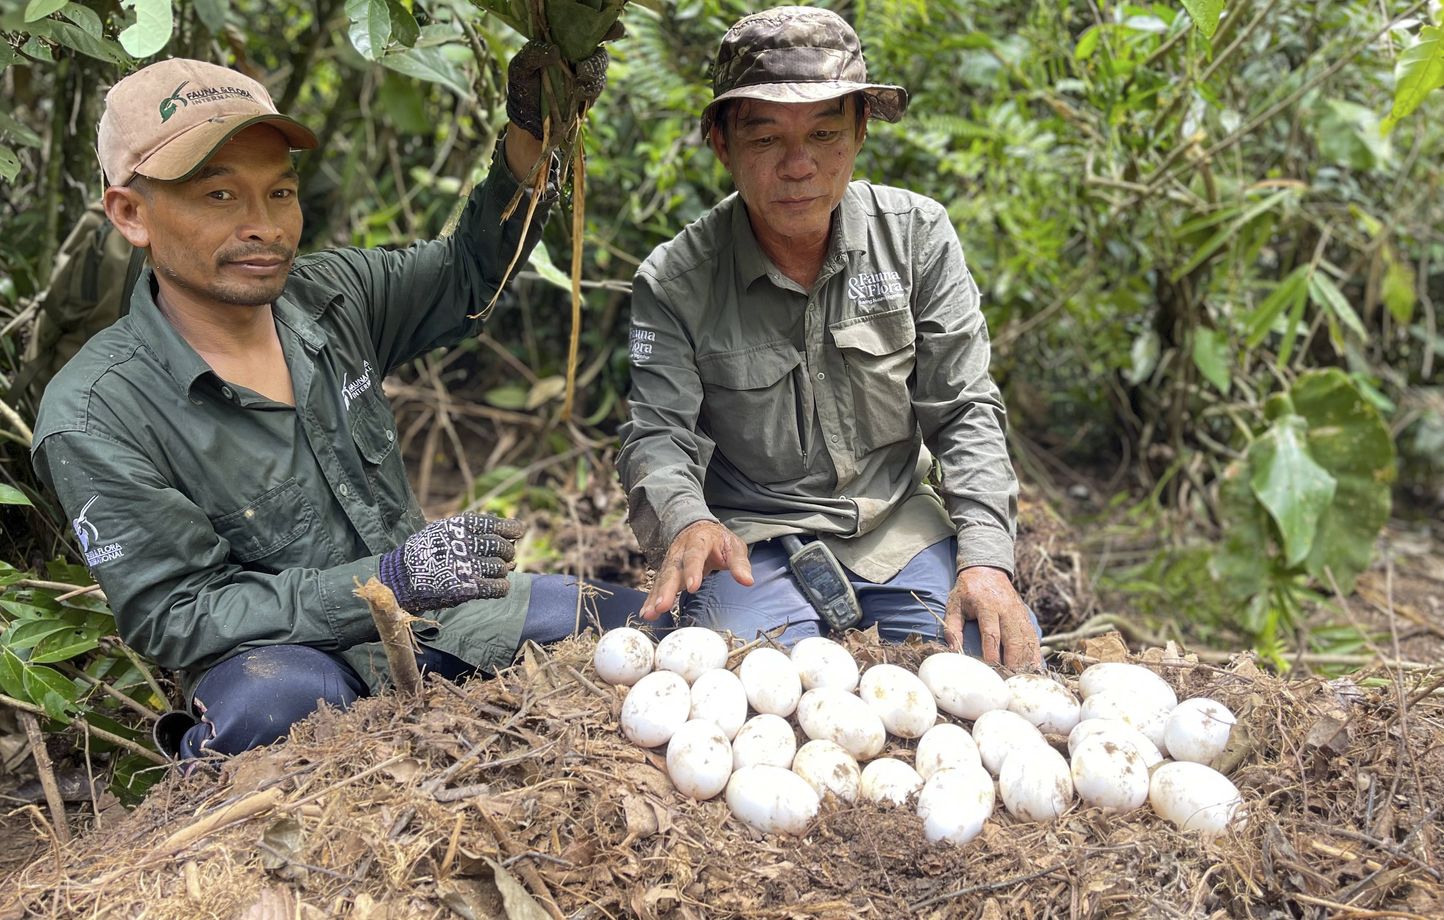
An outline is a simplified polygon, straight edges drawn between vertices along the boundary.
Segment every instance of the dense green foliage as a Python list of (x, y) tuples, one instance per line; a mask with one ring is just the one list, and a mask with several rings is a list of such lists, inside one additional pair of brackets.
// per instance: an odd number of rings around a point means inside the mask
[[(1152, 511), (1180, 512), (1219, 543), (1170, 548), (1131, 578), (1273, 654), (1308, 590), (1348, 589), (1388, 511), (1397, 450), (1413, 486), (1439, 480), (1444, 433), (1434, 367), (1444, 356), (1434, 305), (1444, 294), (1444, 131), (1438, 126), (1444, 65), (1439, 4), (1401, 0), (1186, 0), (1160, 3), (862, 0), (834, 5), (858, 25), (874, 78), (908, 86), (913, 106), (901, 125), (874, 124), (859, 165), (862, 176), (923, 191), (948, 205), (984, 294), (999, 376), (1011, 407), (1013, 452), (1027, 481), (1068, 485), (1074, 475), (1147, 494)], [(441, 232), (461, 193), (484, 172), (501, 122), (504, 63), (521, 38), (469, 2), (198, 0), (194, 3), (31, 0), (0, 5), (0, 400), (0, 498), (2, 585), (69, 553), (64, 529), (36, 486), (24, 448), (34, 399), (8, 390), (29, 328), (27, 311), (69, 226), (100, 191), (91, 138), (105, 87), (148, 55), (193, 55), (235, 65), (267, 80), (280, 107), (316, 128), (325, 149), (301, 159), (307, 247), (399, 245)], [(566, 354), (570, 221), (555, 217), (530, 272), (496, 314), (488, 343), (420, 364), (409, 378), (483, 404), (473, 424), (498, 447), (473, 465), (435, 407), (412, 408), (427, 459), (445, 454), (462, 469), (472, 499), (516, 507), (548, 500), (540, 484), (611, 471), (589, 458), (624, 416), (626, 285), (639, 260), (727, 192), (726, 175), (698, 136), (696, 117), (710, 95), (708, 65), (722, 31), (751, 6), (724, 0), (650, 0), (626, 9), (627, 37), (614, 44), (611, 83), (585, 129), (588, 164), (580, 399), (570, 426), (558, 416)], [(100, 607), (31, 586), (0, 598), (0, 688), (50, 709), (113, 718), (114, 696), (100, 706), (93, 683), (47, 667), (116, 667)], [(126, 671), (120, 688), (161, 706), (139, 672)]]

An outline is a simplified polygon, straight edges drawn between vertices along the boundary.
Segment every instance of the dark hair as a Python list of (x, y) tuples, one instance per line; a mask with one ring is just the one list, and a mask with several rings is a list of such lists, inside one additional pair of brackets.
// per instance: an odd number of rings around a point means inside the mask
[(147, 177), (137, 174), (124, 186), (133, 189), (139, 193), (142, 197), (148, 201), (152, 200), (155, 188), (154, 181)]
[[(732, 114), (741, 103), (752, 100), (734, 98), (725, 100), (718, 105), (713, 122), (720, 132), (724, 145), (729, 139), (729, 131)], [(846, 100), (850, 98), (854, 101), (854, 132), (860, 131), (866, 119), (866, 110), (867, 101), (866, 94), (861, 91), (838, 97), (845, 110)]]

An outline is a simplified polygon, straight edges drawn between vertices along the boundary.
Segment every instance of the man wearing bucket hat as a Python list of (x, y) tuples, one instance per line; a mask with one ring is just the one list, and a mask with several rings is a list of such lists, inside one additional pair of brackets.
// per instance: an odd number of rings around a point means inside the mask
[[(805, 558), (832, 553), (840, 578), (821, 581), (824, 593), (845, 578), (857, 601), (846, 605), (889, 640), (920, 633), (1012, 667), (1034, 666), (1040, 657), (1037, 625), (1011, 583), (1017, 488), (1004, 440), (1005, 407), (988, 373), (989, 345), (978, 294), (944, 207), (905, 190), (850, 181), (869, 117), (898, 122), (909, 101), (903, 88), (868, 82), (859, 40), (845, 20), (820, 8), (780, 7), (742, 18), (723, 37), (714, 69), (714, 98), (701, 115), (701, 132), (730, 173), (737, 191), (650, 255), (635, 276), (631, 338), (633, 394), (619, 461), (634, 530), (649, 552), (664, 556), (643, 615), (660, 616), (683, 594), (682, 612), (692, 622), (748, 636), (786, 624), (784, 644), (824, 631), (820, 601), (801, 590), (818, 572), (788, 571), (799, 540), (822, 543)], [(925, 482), (935, 457), (941, 474), (937, 491)]]
[[(454, 235), (396, 251), (342, 249), (295, 258), (302, 223), (291, 151), (320, 146), (310, 130), (278, 112), (263, 85), (228, 68), (182, 58), (155, 63), (121, 80), (109, 91), (97, 135), (107, 217), (148, 258), (124, 317), (90, 341), (47, 387), (38, 415), (33, 452), (35, 467), (65, 507), (90, 569), (106, 592), (123, 640), (162, 665), (187, 672), (192, 712), (163, 719), (157, 737), (184, 757), (241, 751), (277, 739), (322, 701), (343, 707), (378, 686), (386, 669), (368, 606), (352, 594), (357, 582), (378, 576), (410, 612), (433, 611), (416, 627), (421, 667), (453, 677), (506, 665), (523, 639), (549, 642), (572, 631), (582, 587), (563, 576), (529, 576), (510, 571), (520, 523), (467, 512), (427, 524), (407, 480), (396, 424), (381, 382), (399, 363), (477, 332), (477, 315), (504, 283), (515, 252), (531, 250), (555, 191), (549, 188), (524, 240), (525, 202), (506, 220), (502, 213), (540, 155), (539, 68), (550, 56), (531, 44), (515, 57), (509, 72), (508, 125), (486, 180), (473, 191)], [(641, 593), (612, 586), (599, 603), (602, 622), (621, 622), (640, 606)], [(593, 101), (605, 83), (604, 51), (579, 67), (582, 95)]]

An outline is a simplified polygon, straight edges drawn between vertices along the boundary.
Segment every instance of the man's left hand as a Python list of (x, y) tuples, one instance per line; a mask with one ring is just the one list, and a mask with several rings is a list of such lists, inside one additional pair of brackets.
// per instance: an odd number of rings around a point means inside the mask
[(983, 660), (992, 666), (1001, 663), (1014, 670), (1034, 669), (1041, 665), (1041, 650), (1038, 635), (1026, 608), (1005, 571), (987, 566), (971, 566), (960, 571), (948, 600), (944, 631), (947, 644), (955, 651), (962, 651), (963, 628), (965, 620), (977, 620), (981, 638)]

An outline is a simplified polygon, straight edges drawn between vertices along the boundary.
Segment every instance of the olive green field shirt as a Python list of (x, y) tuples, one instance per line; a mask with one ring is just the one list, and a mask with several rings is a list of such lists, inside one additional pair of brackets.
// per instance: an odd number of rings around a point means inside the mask
[[(959, 568), (985, 564), (1012, 572), (1018, 485), (1004, 444), (1005, 408), (989, 372), (989, 340), (975, 285), (946, 210), (931, 199), (900, 189), (853, 181), (833, 215), (829, 254), (810, 291), (785, 277), (759, 247), (742, 200), (735, 193), (653, 252), (636, 273), (632, 304), (630, 421), (623, 427), (618, 467), (629, 499), (629, 519), (644, 549), (659, 556), (687, 524), (717, 519), (749, 544), (791, 533), (817, 534), (846, 566), (870, 582), (887, 582), (920, 550), (957, 534)], [(935, 457), (940, 467), (941, 496), (924, 482)]]
[[(283, 293), (271, 307), (296, 397), (294, 408), (219, 378), (156, 307), (152, 272), (143, 272), (126, 316), (92, 338), (48, 386), (38, 413), (32, 459), (39, 476), (61, 500), (92, 572), (110, 600), (123, 641), (165, 667), (196, 673), (248, 648), (297, 643), (343, 654), (374, 689), (386, 670), (368, 605), (353, 595), (356, 584), (377, 575), (379, 555), (396, 547), (426, 523), (407, 479), (392, 410), (382, 391), (382, 379), (403, 361), (475, 334), (481, 321), (469, 319), (492, 299), (520, 242), (526, 203), (505, 223), (500, 215), (517, 187), (498, 146), (489, 177), (473, 191), (455, 235), (394, 251), (347, 249), (309, 254), (296, 261)], [(441, 626), (421, 634), (434, 646), (489, 670), (510, 662), (521, 632), (531, 582), (514, 575), (509, 596), (430, 613)], [(534, 247), (547, 210), (542, 206), (524, 248)]]

